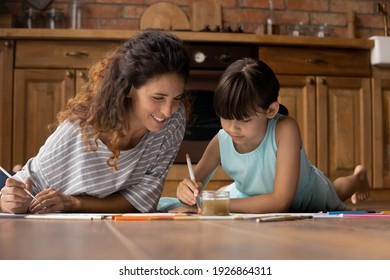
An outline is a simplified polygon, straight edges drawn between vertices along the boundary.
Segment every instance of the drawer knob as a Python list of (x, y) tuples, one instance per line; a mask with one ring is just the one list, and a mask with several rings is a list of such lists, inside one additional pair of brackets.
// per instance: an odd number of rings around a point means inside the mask
[(84, 56), (88, 56), (88, 53), (75, 51), (70, 51), (72, 52), (68, 52), (67, 51), (66, 56), (79, 57)]
[(11, 47), (11, 42), (9, 41), (5, 41), (4, 44), (4, 46), (8, 48)]
[(70, 78), (74, 77), (73, 76), (73, 73), (70, 71), (66, 71), (66, 76)]
[(82, 72), (79, 72), (78, 75), (80, 78), (85, 79), (86, 77), (86, 73)]
[(312, 78), (308, 78), (308, 84), (313, 85), (315, 85), (315, 79), (311, 77)]

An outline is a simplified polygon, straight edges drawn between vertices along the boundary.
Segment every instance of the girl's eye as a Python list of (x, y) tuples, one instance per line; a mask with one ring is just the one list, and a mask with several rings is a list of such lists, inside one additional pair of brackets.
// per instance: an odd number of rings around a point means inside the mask
[(164, 97), (159, 96), (155, 96), (151, 98), (155, 99), (153, 100), (160, 101), (164, 99)]
[(247, 123), (251, 121), (253, 119), (250, 118), (248, 119), (243, 119), (242, 122)]

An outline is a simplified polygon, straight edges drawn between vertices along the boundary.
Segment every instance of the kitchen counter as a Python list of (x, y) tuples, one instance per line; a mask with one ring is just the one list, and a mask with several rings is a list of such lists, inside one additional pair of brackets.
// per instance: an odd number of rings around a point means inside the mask
[[(245, 33), (227, 33), (205, 32), (197, 32), (175, 31), (174, 33), (185, 41), (194, 42), (233, 43), (251, 43), (261, 45), (300, 46), (311, 46), (335, 48), (345, 48), (370, 49), (374, 47), (374, 41), (366, 39), (332, 38), (334, 37), (321, 38), (304, 36), (298, 37), (282, 35), (261, 35)], [(33, 29), (11, 28), (9, 29), (0, 29), (0, 39), (12, 39), (57, 40), (66, 39), (89, 40), (124, 40), (140, 32), (140, 30), (90, 30), (58, 29), (54, 30), (48, 29)]]

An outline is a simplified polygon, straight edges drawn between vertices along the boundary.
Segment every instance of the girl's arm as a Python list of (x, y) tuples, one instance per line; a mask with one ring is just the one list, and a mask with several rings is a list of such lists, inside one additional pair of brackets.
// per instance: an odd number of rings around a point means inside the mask
[(278, 121), (276, 128), (276, 143), (277, 147), (276, 166), (276, 171), (274, 183), (274, 190), (272, 193), (259, 195), (241, 199), (232, 199), (230, 202), (230, 212), (253, 213), (268, 213), (287, 212), (295, 196), (298, 184), (300, 171), (300, 152), (302, 144), (299, 127), (294, 119), (288, 117), (284, 117)]
[(219, 146), (218, 135), (216, 135), (208, 144), (202, 157), (195, 167), (194, 172), (195, 177), (198, 183), (194, 184), (188, 177), (179, 183), (176, 194), (179, 200), (186, 204), (191, 205), (197, 204), (196, 203), (194, 194), (199, 193), (199, 190), (202, 186), (212, 174), (219, 165), (220, 161)]

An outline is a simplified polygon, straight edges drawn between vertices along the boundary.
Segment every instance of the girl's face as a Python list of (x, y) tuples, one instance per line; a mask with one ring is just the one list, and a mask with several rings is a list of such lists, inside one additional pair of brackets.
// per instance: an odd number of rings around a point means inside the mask
[(267, 127), (267, 123), (268, 119), (266, 111), (262, 111), (255, 114), (244, 120), (226, 119), (221, 118), (221, 124), (224, 130), (231, 136), (236, 148), (240, 152), (248, 152), (253, 150), (258, 147), (262, 140), (265, 134)]
[(143, 86), (138, 89), (132, 88), (130, 95), (132, 99), (132, 127), (136, 126), (142, 129), (146, 129), (152, 132), (159, 131), (163, 126), (169, 117), (178, 109), (184, 90), (185, 81), (183, 77), (175, 73), (167, 73), (153, 79)]

